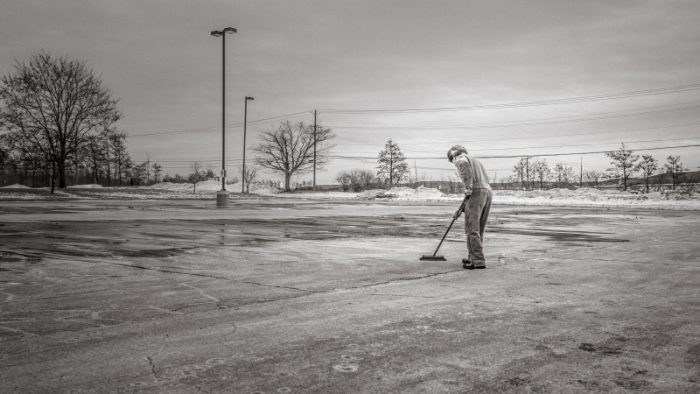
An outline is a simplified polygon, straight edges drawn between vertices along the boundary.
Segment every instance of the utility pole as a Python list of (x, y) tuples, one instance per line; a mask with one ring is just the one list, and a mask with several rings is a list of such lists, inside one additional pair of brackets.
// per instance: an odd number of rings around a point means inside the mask
[(314, 110), (314, 129), (313, 135), (314, 139), (313, 144), (313, 191), (316, 191), (316, 159), (317, 153), (316, 149), (317, 129), (317, 110)]
[(244, 117), (243, 140), (243, 156), (242, 171), (241, 178), (242, 176), (241, 190), (241, 194), (245, 194), (245, 186), (246, 170), (245, 166), (246, 148), (246, 140), (247, 118), (247, 102), (255, 99), (250, 96), (245, 96), (244, 103)]
[(417, 167), (416, 160), (414, 160), (414, 172), (415, 180), (416, 184), (418, 182)]
[(580, 187), (584, 186), (583, 185), (582, 182), (583, 174), (582, 157), (581, 155), (580, 162)]

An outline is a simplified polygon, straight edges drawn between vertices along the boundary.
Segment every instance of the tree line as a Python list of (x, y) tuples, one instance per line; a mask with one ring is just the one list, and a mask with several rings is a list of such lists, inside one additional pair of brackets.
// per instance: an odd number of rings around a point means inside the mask
[(629, 189), (631, 177), (640, 176), (644, 181), (644, 192), (649, 192), (651, 184), (650, 180), (654, 175), (669, 174), (671, 187), (674, 191), (683, 178), (684, 168), (679, 156), (669, 155), (663, 165), (650, 154), (637, 155), (622, 143), (619, 149), (605, 154), (610, 160), (611, 166), (606, 172), (595, 170), (582, 171), (576, 172), (573, 166), (558, 161), (552, 168), (545, 159), (539, 159), (532, 157), (523, 157), (513, 166), (513, 175), (503, 180), (501, 184), (507, 187), (527, 190), (551, 188), (569, 188), (579, 186), (597, 187), (606, 182), (617, 181), (619, 188), (625, 191)]
[(374, 188), (390, 188), (395, 185), (408, 181), (410, 171), (405, 156), (397, 143), (390, 138), (386, 143), (383, 149), (378, 153), (376, 171), (364, 169), (354, 169), (347, 171), (342, 171), (338, 173), (335, 179), (342, 191), (347, 191), (351, 190), (357, 192)]
[(148, 183), (152, 180), (158, 182), (162, 173), (160, 164), (147, 162), (135, 163), (127, 152), (126, 133), (116, 129), (116, 122), (123, 116), (117, 107), (118, 101), (91, 68), (84, 62), (66, 57), (56, 57), (44, 51), (31, 56), (26, 62), (16, 62), (13, 71), (0, 78), (0, 174), (5, 182), (10, 181), (34, 186), (49, 185), (52, 193), (58, 188), (66, 188), (71, 181), (75, 184), (88, 182), (106, 185), (131, 185)]

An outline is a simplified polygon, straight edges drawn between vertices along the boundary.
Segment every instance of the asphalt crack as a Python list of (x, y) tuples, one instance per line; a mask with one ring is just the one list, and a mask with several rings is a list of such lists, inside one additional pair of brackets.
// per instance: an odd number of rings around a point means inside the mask
[(458, 272), (462, 272), (464, 269), (457, 269), (453, 270), (434, 273), (430, 273), (426, 275), (421, 276), (407, 277), (402, 277), (381, 282), (379, 282), (358, 286), (349, 287), (345, 288), (337, 289), (335, 290), (345, 290), (365, 288), (390, 284), (409, 281), (419, 280), (428, 278), (436, 276), (446, 275), (452, 273)]
[(155, 364), (152, 358), (153, 357), (147, 356), (146, 358), (148, 361), (151, 368), (151, 373), (156, 377), (157, 377), (156, 368)]
[(276, 288), (287, 289), (305, 292), (313, 294), (315, 293), (314, 291), (295, 287), (278, 285), (267, 284), (249, 281), (238, 281), (236, 282), (255, 285)]

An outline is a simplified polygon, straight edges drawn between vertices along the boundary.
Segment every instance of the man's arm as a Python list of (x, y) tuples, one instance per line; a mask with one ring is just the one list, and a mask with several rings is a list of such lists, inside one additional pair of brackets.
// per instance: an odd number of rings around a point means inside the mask
[(456, 160), (455, 163), (456, 167), (464, 185), (465, 191), (465, 195), (468, 196), (472, 194), (473, 186), (473, 182), (472, 169), (470, 164), (468, 160)]

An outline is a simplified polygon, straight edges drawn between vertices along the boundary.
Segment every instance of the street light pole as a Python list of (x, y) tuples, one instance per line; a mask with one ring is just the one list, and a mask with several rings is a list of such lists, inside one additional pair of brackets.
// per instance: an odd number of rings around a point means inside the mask
[(313, 135), (314, 139), (313, 144), (313, 191), (316, 191), (316, 165), (317, 153), (316, 149), (317, 139), (317, 110), (314, 110), (314, 118)]
[(249, 96), (245, 96), (244, 103), (244, 118), (243, 141), (243, 157), (242, 172), (242, 176), (241, 193), (244, 194), (245, 192), (245, 181), (246, 171), (245, 167), (246, 145), (246, 140), (247, 118), (247, 102), (254, 100), (254, 97)]
[(225, 51), (225, 40), (226, 34), (236, 33), (237, 29), (231, 27), (227, 27), (219, 31), (217, 30), (211, 31), (211, 35), (215, 37), (222, 37), (222, 169), (221, 167), (222, 175), (222, 187), (221, 191), (217, 192), (217, 206), (226, 206), (228, 203), (228, 194), (225, 187), (226, 176), (225, 155), (225, 111), (226, 113), (225, 100), (226, 93), (225, 84), (225, 58), (226, 60)]

